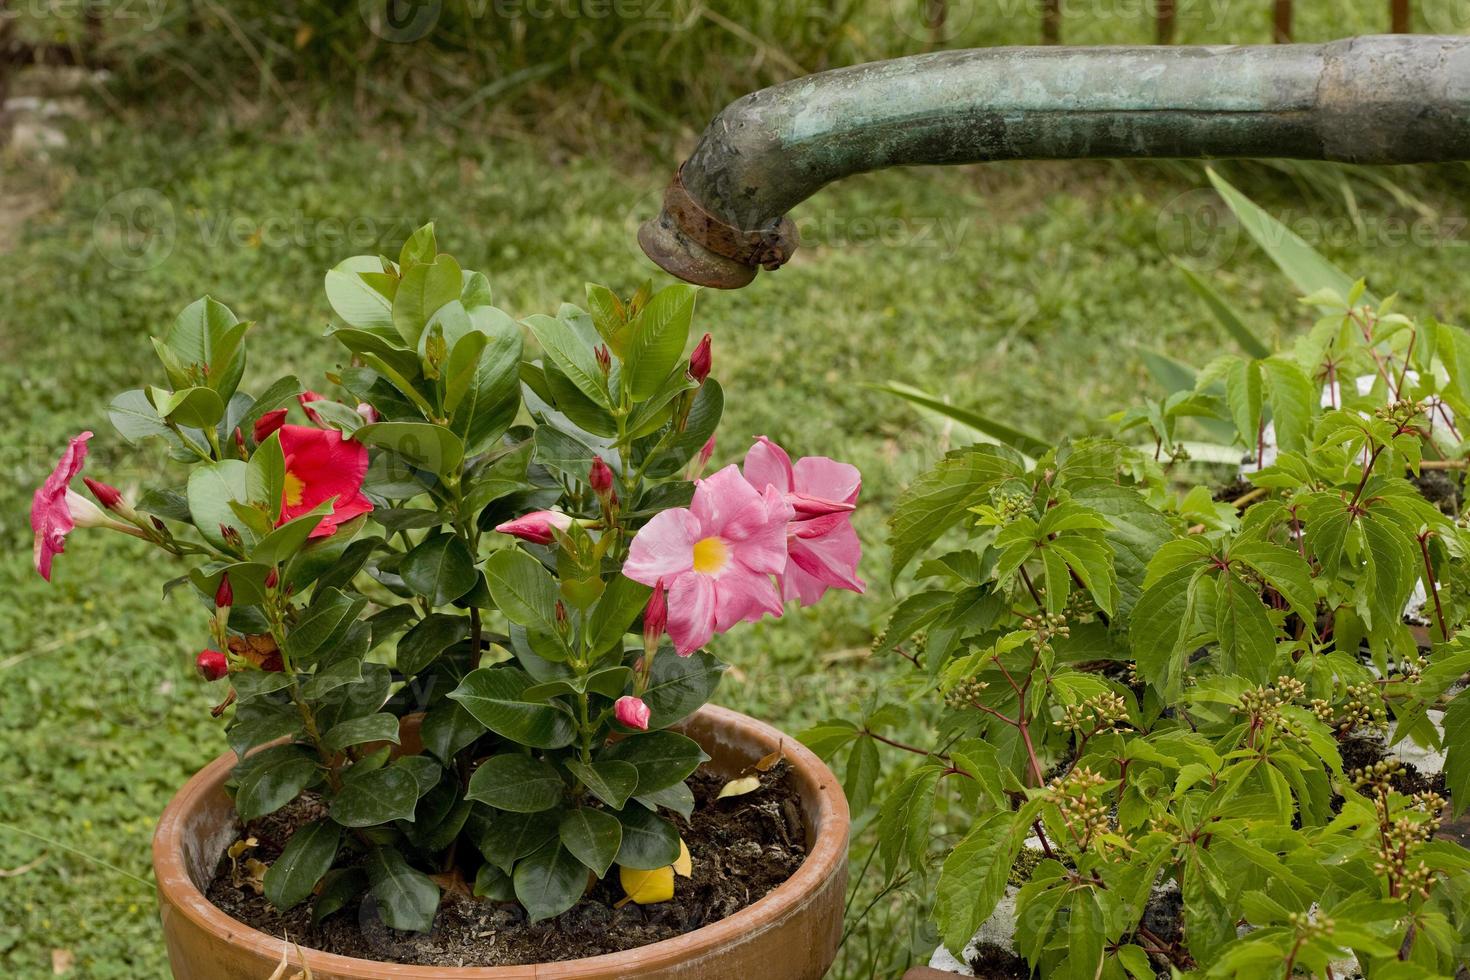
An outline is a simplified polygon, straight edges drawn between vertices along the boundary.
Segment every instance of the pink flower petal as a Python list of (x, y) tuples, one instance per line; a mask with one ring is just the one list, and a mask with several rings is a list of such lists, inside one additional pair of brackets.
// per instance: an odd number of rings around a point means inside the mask
[(861, 593), (867, 588), (856, 573), (861, 554), (861, 546), (855, 530), (847, 523), (822, 536), (809, 538), (792, 538), (790, 544), (790, 563), (783, 578), (783, 592), (790, 599), (794, 588), (802, 604), (812, 604), (828, 588), (839, 588)]
[(731, 464), (708, 477), (698, 481), (690, 510), (699, 521), (699, 537), (723, 536), (726, 524), (749, 508), (760, 505), (761, 493), (742, 477), (738, 466)]
[(802, 458), (795, 463), (793, 489), (801, 494), (833, 501), (855, 503), (861, 490), (861, 474), (855, 466), (825, 457), (815, 456)]
[(787, 528), (794, 512), (777, 487), (768, 486), (757, 504), (738, 515), (725, 526), (725, 537), (731, 543), (732, 556), (744, 569), (760, 574), (779, 574), (785, 567), (788, 553)]
[(709, 643), (715, 629), (715, 584), (709, 577), (691, 571), (676, 577), (669, 586), (668, 603), (669, 609), (668, 630), (678, 655), (687, 656)]
[(37, 572), (49, 583), (54, 555), (64, 552), (65, 538), (75, 525), (67, 499), (68, 485), (82, 469), (88, 452), (87, 441), (94, 435), (89, 430), (71, 439), (56, 466), (34, 493), (30, 517), (34, 536), (33, 560)]
[(724, 632), (741, 622), (756, 621), (768, 613), (779, 618), (782, 614), (781, 598), (770, 575), (739, 572), (722, 576), (715, 585), (715, 627), (718, 632)]
[(762, 490), (767, 485), (772, 485), (784, 493), (794, 489), (794, 472), (790, 458), (786, 451), (763, 434), (757, 438), (756, 442), (747, 453), (743, 466), (745, 478), (755, 487)]
[(671, 582), (673, 578), (692, 569), (693, 545), (701, 536), (699, 522), (688, 508), (676, 508), (659, 513), (638, 532), (630, 547), (629, 556), (623, 568), (623, 575), (648, 586), (655, 586), (661, 578)]

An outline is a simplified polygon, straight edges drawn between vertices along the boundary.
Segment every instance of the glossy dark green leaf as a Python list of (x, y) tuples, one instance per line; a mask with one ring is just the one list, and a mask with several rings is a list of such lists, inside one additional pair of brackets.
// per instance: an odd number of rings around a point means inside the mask
[(322, 886), (313, 905), (312, 912), (312, 923), (319, 923), (334, 913), (357, 901), (368, 890), (368, 879), (362, 869), (354, 867), (337, 869), (328, 871), (322, 880)]
[(680, 282), (663, 288), (651, 298), (632, 326), (632, 339), (624, 360), (624, 381), (634, 401), (643, 401), (654, 394), (680, 360), (687, 342), (697, 294), (695, 287)]
[(376, 900), (379, 913), (389, 927), (408, 931), (428, 932), (432, 927), (440, 896), (440, 889), (427, 875), (411, 867), (401, 853), (390, 847), (376, 847), (369, 851), (364, 863), (370, 884), (370, 893)]
[(610, 581), (593, 611), (589, 627), (592, 653), (594, 657), (612, 649), (618, 649), (618, 645), (644, 609), (652, 592), (651, 588), (619, 574)]
[(587, 886), (587, 872), (583, 864), (557, 842), (552, 842), (517, 862), (513, 876), (515, 894), (533, 922), (556, 916), (570, 908), (580, 899)]
[(517, 548), (505, 548), (491, 554), (484, 563), (484, 571), (490, 592), (497, 606), (511, 622), (532, 629), (547, 631), (555, 629), (555, 608), (557, 589), (556, 582), (543, 566), (528, 554)]
[(558, 707), (522, 701), (521, 696), (532, 683), (529, 676), (517, 668), (501, 666), (477, 669), (468, 675), (448, 697), (457, 701), (488, 729), (519, 744), (541, 748), (558, 748), (571, 744), (576, 734), (576, 725), (569, 714)]
[(441, 762), (446, 764), (461, 750), (486, 731), (485, 727), (458, 702), (446, 699), (431, 707), (425, 715), (420, 731), (425, 748)]
[(680, 855), (680, 838), (674, 825), (652, 811), (639, 807), (630, 807), (618, 812), (617, 817), (622, 826), (622, 840), (616, 856), (616, 863), (624, 867), (641, 870), (652, 870), (672, 864)]
[(618, 853), (622, 838), (622, 826), (618, 819), (605, 811), (580, 807), (567, 813), (560, 822), (559, 833), (561, 844), (576, 858), (599, 878), (606, 874)]
[(469, 636), (471, 627), (466, 616), (435, 613), (425, 617), (412, 627), (399, 641), (397, 647), (397, 667), (406, 677), (418, 674), (435, 661), (445, 650)]
[(572, 758), (565, 762), (566, 768), (591, 792), (602, 801), (615, 809), (621, 809), (638, 786), (638, 769), (630, 763), (613, 759), (601, 759), (588, 764)]
[(247, 822), (276, 811), (293, 800), (316, 779), (319, 773), (316, 761), (301, 747), (294, 745), (282, 745), (265, 749), (246, 758), (236, 769), (238, 776), (238, 787), (236, 793), (236, 811), (241, 821)]
[(307, 898), (334, 862), (340, 839), (340, 827), (329, 820), (319, 820), (296, 829), (280, 855), (273, 863), (264, 876), (265, 897), (279, 910), (288, 910)]
[(567, 786), (556, 770), (548, 763), (520, 753), (503, 753), (492, 757), (480, 765), (472, 775), (465, 795), (469, 799), (486, 804), (500, 810), (521, 813), (537, 813), (554, 808), (562, 801)]
[(708, 702), (716, 689), (726, 666), (709, 653), (699, 650), (687, 657), (661, 655), (655, 658), (650, 674), (649, 684), (642, 697), (650, 709), (650, 728), (665, 728), (683, 719)]
[(599, 761), (614, 760), (631, 763), (638, 770), (638, 781), (634, 795), (644, 795), (683, 781), (709, 758), (696, 742), (681, 734), (670, 731), (651, 731), (629, 736), (611, 745), (600, 754)]
[(424, 539), (405, 556), (399, 570), (404, 581), (416, 594), (426, 597), (432, 606), (444, 605), (463, 595), (475, 586), (476, 580), (474, 561), (463, 541), (456, 534), (440, 533)]
[(334, 820), (346, 827), (366, 827), (412, 818), (419, 795), (419, 787), (413, 775), (404, 769), (391, 766), (368, 772), (347, 781), (331, 803), (331, 815)]
[(559, 819), (550, 813), (522, 814), (476, 807), (476, 815), (483, 814), (483, 824), (476, 842), (484, 858), (509, 875), (517, 860), (532, 853), (556, 838)]
[(324, 734), (322, 741), (328, 752), (340, 752), (349, 747), (366, 743), (383, 741), (399, 744), (399, 719), (391, 714), (381, 712), (343, 721)]

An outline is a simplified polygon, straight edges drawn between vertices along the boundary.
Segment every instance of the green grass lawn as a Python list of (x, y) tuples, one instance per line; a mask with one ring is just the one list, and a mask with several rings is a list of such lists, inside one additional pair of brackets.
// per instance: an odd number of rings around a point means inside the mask
[[(254, 322), (251, 378), (291, 369), (316, 385), (336, 346), (319, 338), (328, 317), (320, 276), (344, 255), (391, 250), (417, 222), (436, 219), (441, 245), (491, 277), (501, 305), (520, 316), (579, 299), (588, 278), (627, 291), (656, 272), (633, 243), (635, 220), (651, 212), (674, 160), (639, 167), (565, 159), (523, 143), (399, 136), (340, 129), (310, 134), (215, 130), (151, 135), (117, 122), (79, 129), (42, 186), (24, 160), (3, 164), (0, 188), (33, 187), (46, 201), (0, 261), (0, 474), (0, 832), (0, 973), (16, 977), (51, 976), (53, 949), (75, 955), (71, 975), (99, 979), (166, 975), (150, 884), (149, 845), (155, 819), (174, 789), (225, 746), (208, 708), (219, 692), (194, 678), (189, 664), (205, 635), (203, 613), (180, 593), (161, 601), (160, 583), (177, 572), (152, 553), (77, 533), (48, 588), (30, 568), (29, 496), (72, 433), (96, 430), (88, 472), (130, 489), (170, 464), (124, 445), (105, 420), (110, 397), (155, 370), (149, 341), (187, 302), (208, 291)], [(866, 384), (894, 379), (934, 389), (1045, 436), (1079, 432), (1150, 384), (1137, 352), (1147, 346), (1200, 362), (1223, 343), (1171, 262), (1174, 217), (1209, 202), (1197, 167), (1091, 165), (1010, 166), (885, 174), (856, 179), (809, 202), (798, 215), (808, 243), (789, 267), (738, 293), (702, 295), (697, 323), (715, 336), (715, 370), (729, 396), (716, 462), (736, 461), (753, 435), (767, 433), (800, 454), (825, 454), (857, 463), (867, 481), (858, 520), (866, 545), (867, 597), (845, 595), (722, 639), (717, 650), (736, 667), (717, 699), (797, 731), (882, 690), (893, 666), (866, 655), (890, 599), (882, 521), (901, 486), (938, 453), (947, 433)], [(1341, 218), (1313, 243), (1416, 311), (1465, 320), (1463, 171), (1391, 175), (1418, 195), (1424, 214), (1354, 182), (1353, 211), (1316, 170), (1285, 177), (1256, 166), (1231, 170), (1239, 186), (1281, 214)], [(1305, 322), (1283, 278), (1244, 239), (1215, 250), (1218, 283), (1265, 332), (1289, 335)], [(893, 976), (923, 937), (906, 911), (887, 898), (856, 925), (833, 976)], [(157, 222), (161, 233), (131, 243), (119, 233), (124, 221)], [(1393, 223), (1418, 218), (1421, 234), (1404, 244)], [(854, 919), (873, 893), (866, 882), (853, 901)]]

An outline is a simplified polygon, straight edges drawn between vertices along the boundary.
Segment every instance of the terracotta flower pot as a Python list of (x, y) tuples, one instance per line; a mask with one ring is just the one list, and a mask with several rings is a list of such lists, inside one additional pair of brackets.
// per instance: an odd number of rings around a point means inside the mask
[[(799, 791), (809, 853), (794, 876), (742, 911), (687, 934), (631, 950), (550, 964), (478, 968), (454, 968), (390, 964), (303, 949), (288, 956), (294, 970), (309, 964), (315, 980), (505, 980), (524, 978), (700, 978), (704, 980), (777, 980), (821, 977), (834, 959), (841, 933), (850, 824), (848, 806), (835, 776), (814, 754), (772, 726), (727, 709), (708, 705), (676, 727), (698, 742), (711, 757), (710, 767), (730, 777), (782, 747)], [(267, 980), (281, 960), (283, 942), (231, 918), (203, 894), (225, 848), (237, 838), (236, 814), (223, 786), (236, 759), (228, 752), (197, 773), (168, 804), (155, 833), (153, 857), (164, 935), (175, 980)], [(416, 721), (405, 719), (405, 741), (416, 732)]]

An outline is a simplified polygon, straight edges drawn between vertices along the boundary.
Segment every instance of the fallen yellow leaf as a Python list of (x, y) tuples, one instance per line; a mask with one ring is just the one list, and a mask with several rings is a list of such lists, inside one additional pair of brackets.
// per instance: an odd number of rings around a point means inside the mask
[(730, 781), (725, 785), (717, 796), (717, 800), (751, 793), (760, 788), (760, 777), (750, 776)]
[(672, 865), (672, 869), (675, 874), (688, 878), (692, 876), (692, 858), (686, 843), (680, 838), (680, 852), (679, 856)]
[(784, 758), (784, 741), (781, 746), (775, 751), (763, 757), (755, 763), (755, 768), (761, 772), (767, 772)]
[(620, 882), (629, 899), (637, 904), (644, 905), (667, 901), (674, 897), (674, 869), (670, 866), (648, 871), (619, 867)]

